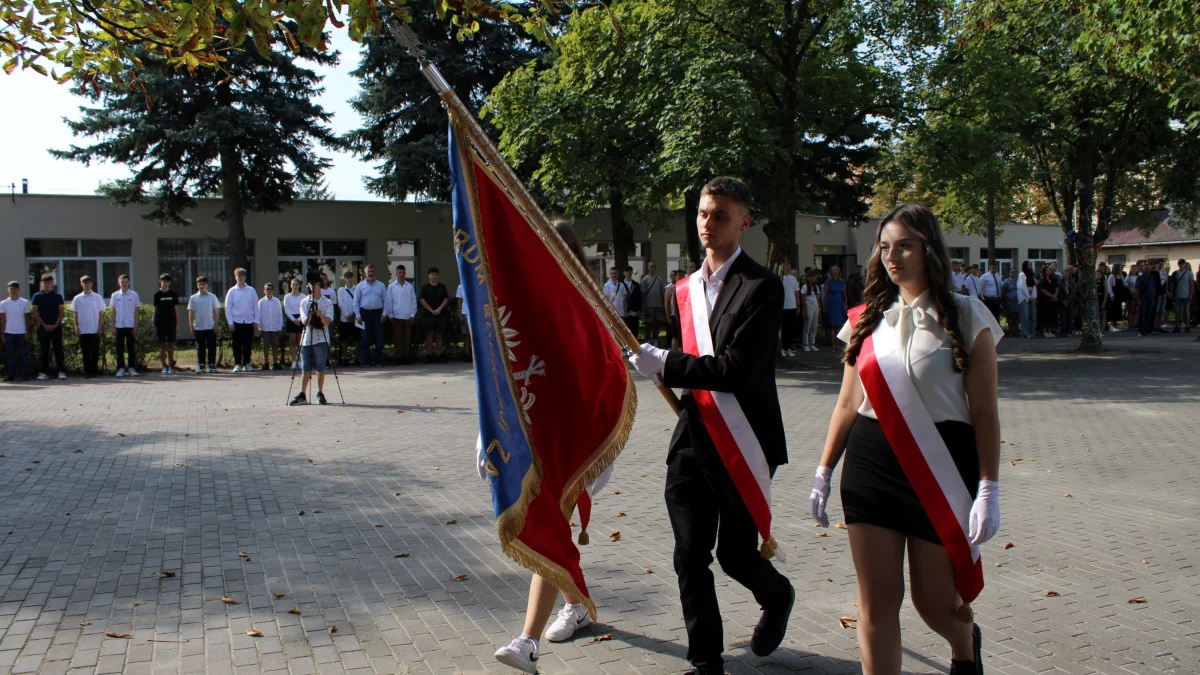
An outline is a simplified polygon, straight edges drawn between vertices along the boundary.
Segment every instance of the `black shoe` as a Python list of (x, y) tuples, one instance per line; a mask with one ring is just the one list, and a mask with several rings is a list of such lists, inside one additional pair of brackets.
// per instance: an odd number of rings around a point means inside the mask
[(981, 631), (977, 624), (973, 628), (974, 662), (951, 660), (951, 666), (950, 675), (983, 675), (983, 663), (981, 649)]
[(767, 656), (776, 650), (782, 642), (786, 632), (789, 618), (795, 602), (795, 592), (793, 586), (785, 579), (786, 589), (781, 593), (775, 606), (765, 608), (755, 629), (750, 644), (752, 652), (758, 656)]
[(291, 406), (307, 404), (307, 400), (304, 392), (301, 392), (295, 396), (289, 404)]
[(327, 401), (325, 396), (322, 392), (318, 392), (317, 401), (319, 405), (326, 405)]
[(16, 376), (7, 376), (2, 380), (5, 382), (14, 382), (16, 378), (14, 377)]
[(697, 667), (685, 671), (684, 675), (726, 675), (723, 666), (719, 668), (705, 668)]

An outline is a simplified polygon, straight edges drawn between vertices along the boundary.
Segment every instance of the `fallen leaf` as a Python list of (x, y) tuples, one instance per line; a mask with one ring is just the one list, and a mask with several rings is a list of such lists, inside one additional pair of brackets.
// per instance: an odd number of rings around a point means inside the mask
[(436, 471), (440, 470), (440, 467), (436, 467), (436, 466), (431, 469), (435, 471)]
[(833, 581), (832, 578), (828, 578), (828, 576), (825, 580), (828, 582), (832, 582)]
[(609, 634), (607, 634), (596, 636), (592, 638), (583, 644), (593, 644), (605, 641), (613, 640), (613, 636), (610, 632)]
[(177, 575), (176, 571), (163, 570), (158, 573), (165, 577), (169, 578), (174, 577)]
[(848, 628), (855, 629), (857, 628), (857, 616), (843, 616), (839, 618), (839, 622), (843, 630)]
[(324, 512), (320, 510), (319, 510), (314, 510), (313, 513), (315, 514), (319, 514)]
[(1019, 457), (1015, 457), (1010, 460), (1011, 462), (1015, 462), (1024, 461), (1024, 458)]
[(406, 558), (410, 556), (410, 553), (405, 552), (407, 553), (398, 553), (393, 556), (395, 558)]
[(576, 522), (572, 520), (573, 521), (569, 521), (569, 525), (572, 527), (576, 527), (577, 525), (577, 523)]
[(1056, 591), (1051, 590), (1049, 591), (1044, 592), (1044, 597), (1058, 597), (1061, 595)]
[(1140, 596), (1138, 597), (1132, 598), (1127, 601), (1128, 604), (1144, 604), (1148, 602), (1145, 597)]
[(999, 562), (995, 563), (994, 562), (994, 566), (998, 568), (1002, 566), (1001, 563), (997, 563)]
[(239, 557), (249, 559), (249, 554), (245, 551), (240, 551), (238, 554)]
[(108, 637), (123, 639), (132, 639), (132, 635), (127, 633), (120, 633), (108, 631), (104, 634)]
[[(72, 452), (74, 453), (83, 453), (83, 450), (81, 449), (77, 449)], [(1, 458), (4, 455), (0, 455)]]
[(293, 607), (285, 611), (287, 613), (295, 615), (300, 615), (302, 614), (301, 610), (298, 609)]
[(1085, 434), (1081, 433), (1079, 434), (1079, 438), (1085, 438)]
[(299, 510), (297, 514), (298, 516), (302, 516), (306, 514), (305, 510)]
[(1142, 564), (1148, 564), (1149, 561), (1145, 559), (1143, 559), (1142, 562)]
[(622, 494), (621, 490), (614, 490), (613, 493), (614, 495), (618, 495)]
[(1010, 460), (1009, 462), (1010, 466), (1015, 466), (1015, 464), (1014, 462)]
[(90, 621), (84, 621), (80, 623), (80, 626), (85, 627), (90, 625), (93, 623)]
[(618, 511), (616, 517), (625, 517), (626, 515), (626, 513), (622, 511)]
[(307, 459), (307, 462), (315, 464), (314, 460), (310, 459)]
[(380, 528), (384, 527), (384, 524), (382, 523), (376, 523), (373, 527)]
[(438, 410), (439, 409), (435, 407), (427, 409), (430, 412), (437, 412)]
[(245, 632), (245, 634), (251, 637), (263, 637), (263, 632), (256, 630), (250, 630)]
[(1010, 541), (1005, 544), (1004, 549), (1005, 550), (1007, 550), (1012, 548), (1016, 545), (1012, 542)]
[(841, 529), (847, 529), (846, 525), (845, 525), (841, 523), (837, 523), (834, 528)]
[(40, 460), (33, 460), (29, 463), (34, 464), (40, 464)]
[(1072, 494), (1068, 492), (1067, 494), (1066, 492), (1064, 496), (1067, 498), (1072, 498)]
[(396, 410), (397, 414), (402, 414), (406, 412), (403, 410)]
[(1011, 442), (1009, 442), (1008, 446), (1015, 446), (1016, 444), (1017, 443)]
[(458, 521), (455, 519), (449, 519), (445, 521), (445, 524), (449, 525), (453, 524), (457, 524)]
[(32, 471), (32, 467), (27, 467), (23, 470), (28, 471)]
[(331, 635), (337, 632), (337, 628), (336, 625), (330, 625), (328, 629), (328, 633)]
[(615, 542), (621, 539), (621, 531), (614, 531), (610, 536), (610, 541)]
[(647, 474), (640, 474), (640, 477), (647, 477)]
[(827, 531), (822, 530), (822, 531), (816, 533), (816, 536), (821, 537), (827, 537), (828, 535)]
[(120, 437), (127, 437), (127, 434), (123, 433), (118, 433), (117, 435)]
[(240, 604), (239, 601), (233, 599), (227, 596), (222, 596), (221, 599), (223, 603), (233, 605)]
[(1048, 468), (1047, 473), (1053, 473), (1053, 470)]
[(395, 491), (394, 496), (398, 496), (397, 497), (401, 495), (401, 492), (396, 492)]
[(176, 466), (179, 467), (187, 467), (188, 465), (184, 463), (176, 463)]
[(645, 573), (648, 574), (652, 574), (653, 572), (654, 571), (650, 568), (645, 568)]
[(286, 597), (287, 594), (284, 592), (276, 591), (272, 592), (272, 593), (275, 598), (281, 598)]
[(457, 574), (459, 575), (452, 576), (450, 580), (453, 581), (460, 582), (465, 580), (468, 578), (466, 574)]

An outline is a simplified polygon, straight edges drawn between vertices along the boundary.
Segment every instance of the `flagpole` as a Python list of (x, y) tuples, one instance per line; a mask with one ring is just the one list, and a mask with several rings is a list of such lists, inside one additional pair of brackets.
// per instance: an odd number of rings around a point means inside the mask
[[(449, 110), (461, 120), (475, 149), (489, 165), (501, 186), (505, 189), (516, 206), (521, 210), (562, 264), (568, 267), (580, 288), (621, 346), (636, 354), (641, 351), (640, 342), (605, 298), (602, 290), (589, 269), (571, 252), (543, 212), (479, 125), (473, 115), (442, 76), (436, 65), (428, 60), (412, 30), (392, 19), (387, 25), (394, 38), (416, 59), (422, 72)], [(674, 392), (662, 382), (661, 376), (654, 376), (656, 386), (670, 407), (677, 415), (681, 413), (680, 403)]]

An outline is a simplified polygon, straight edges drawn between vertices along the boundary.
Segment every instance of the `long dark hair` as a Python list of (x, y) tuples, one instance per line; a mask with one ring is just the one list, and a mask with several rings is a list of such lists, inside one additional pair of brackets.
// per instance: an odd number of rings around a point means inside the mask
[(588, 263), (586, 254), (578, 235), (569, 223), (561, 219), (557, 219), (551, 223), (557, 232), (582, 265), (586, 267)]
[(1027, 287), (1032, 287), (1036, 285), (1036, 278), (1032, 262), (1027, 260), (1022, 263), (1021, 269), (1023, 274), (1025, 274), (1026, 282)]
[(890, 278), (882, 261), (880, 242), (882, 230), (890, 223), (898, 223), (923, 239), (925, 246), (925, 269), (928, 279), (928, 290), (932, 296), (940, 325), (949, 337), (955, 372), (966, 372), (969, 366), (969, 358), (959, 331), (957, 305), (951, 291), (951, 264), (940, 225), (932, 212), (925, 206), (906, 204), (897, 207), (881, 220), (877, 229), (874, 248), (867, 266), (867, 283), (863, 298), (865, 308), (859, 317), (843, 355), (844, 362), (855, 366), (863, 341), (875, 330), (884, 313), (898, 298), (900, 289)]

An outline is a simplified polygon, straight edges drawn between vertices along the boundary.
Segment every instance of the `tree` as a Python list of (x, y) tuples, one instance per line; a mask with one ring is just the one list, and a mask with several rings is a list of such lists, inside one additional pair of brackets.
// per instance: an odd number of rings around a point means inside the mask
[[(310, 99), (319, 93), (320, 76), (298, 65), (292, 55), (276, 52), (268, 61), (255, 51), (231, 52), (226, 63), (229, 75), (201, 69), (192, 76), (178, 72), (164, 60), (148, 55), (139, 56), (144, 65), (138, 89), (97, 82), (97, 88), (81, 86), (81, 94), (101, 105), (82, 108), (82, 119), (68, 122), (74, 135), (101, 138), (93, 145), (51, 151), (56, 157), (88, 163), (98, 159), (130, 166), (133, 175), (101, 186), (100, 191), (119, 205), (150, 202), (155, 207), (143, 217), (163, 223), (189, 224), (184, 212), (195, 205), (197, 196), (221, 195), (224, 208), (216, 217), (226, 220), (233, 266), (247, 267), (244, 213), (279, 211), (309, 186), (318, 186), (329, 161), (317, 155), (312, 144), (330, 145), (335, 139), (326, 125), (330, 115)], [(302, 57), (320, 63), (334, 63), (337, 57), (306, 49)]]
[[(1187, 141), (1188, 101), (1177, 91), (1200, 74), (1193, 57), (1143, 68), (1142, 60), (1157, 53), (1158, 45), (1140, 40), (1140, 29), (1131, 31), (1119, 25), (1109, 26), (1138, 47), (1098, 37), (1092, 23), (1140, 12), (1139, 20), (1161, 28), (1197, 23), (1194, 10), (1175, 3), (1127, 3), (1116, 0), (1088, 3), (1087, 9), (1066, 0), (987, 0), (961, 4), (949, 41), (965, 66), (966, 85), (996, 92), (995, 75), (1001, 72), (1010, 83), (1003, 93), (1018, 104), (1002, 106), (992, 125), (1014, 136), (1018, 150), (1033, 166), (1033, 175), (1061, 224), (1071, 263), (1091, 271), (1096, 265), (1098, 248), (1107, 237), (1118, 195), (1134, 171), (1147, 170), (1180, 176), (1179, 184), (1187, 184), (1185, 166), (1162, 166), (1163, 160), (1180, 159), (1174, 150)], [(1083, 351), (1099, 351), (1102, 343), (1095, 294), (1087, 294), (1081, 313), (1084, 321)], [(1101, 208), (1096, 209), (1097, 190)]]
[[(380, 161), (378, 174), (365, 180), (366, 188), (373, 193), (399, 202), (415, 195), (443, 201), (449, 200), (450, 184), (447, 162), (446, 115), (439, 98), (402, 48), (390, 35), (372, 35), (365, 38), (361, 61), (353, 75), (360, 80), (361, 92), (350, 102), (366, 124), (341, 138), (345, 146), (368, 161)], [(470, 38), (457, 40), (452, 24), (435, 18), (431, 0), (421, 0), (420, 6), (428, 10), (417, 13), (411, 25), (428, 56), (472, 112), (478, 114), (488, 93), (509, 73), (545, 50), (544, 43), (531, 42), (505, 24), (484, 20)], [(486, 119), (480, 123), (494, 140), (499, 134)]]

